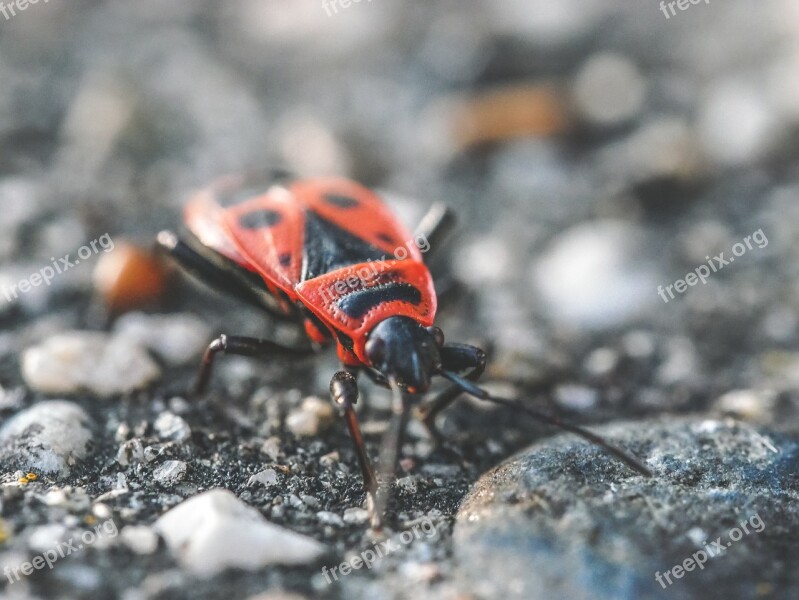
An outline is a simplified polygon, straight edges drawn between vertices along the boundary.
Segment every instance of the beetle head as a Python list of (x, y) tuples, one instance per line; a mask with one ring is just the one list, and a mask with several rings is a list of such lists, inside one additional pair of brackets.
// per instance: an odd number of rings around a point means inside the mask
[(439, 349), (443, 344), (443, 335), (437, 327), (426, 328), (409, 317), (395, 316), (381, 321), (369, 334), (365, 348), (366, 355), (371, 366), (387, 378), (396, 380), (399, 385), (410, 393), (422, 393), (428, 391), (432, 376), (441, 369), (441, 358)]

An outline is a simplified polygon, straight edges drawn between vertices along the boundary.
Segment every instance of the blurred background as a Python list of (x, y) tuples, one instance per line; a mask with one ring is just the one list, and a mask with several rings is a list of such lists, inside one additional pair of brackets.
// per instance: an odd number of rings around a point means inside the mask
[[(260, 422), (274, 398), (277, 414), (293, 411), (306, 393), (324, 397), (335, 360), (280, 368), (231, 359), (219, 370), (232, 408), (171, 406), (190, 378), (197, 352), (212, 333), (271, 334), (275, 326), (257, 314), (164, 272), (147, 253), (157, 231), (178, 226), (182, 206), (192, 191), (223, 175), (280, 166), (303, 176), (345, 175), (378, 189), (410, 228), (435, 200), (449, 203), (459, 214), (459, 229), (436, 267), (445, 304), (438, 319), (449, 340), (475, 343), (490, 350), (489, 386), (518, 395), (556, 377), (561, 382), (541, 401), (579, 421), (592, 423), (655, 415), (730, 415), (791, 434), (796, 432), (799, 314), (797, 289), (799, 229), (799, 5), (791, 0), (731, 0), (678, 4), (613, 0), (360, 0), (235, 0), (69, 1), (31, 4), (9, 17), (0, 7), (0, 291), (108, 232), (117, 246), (16, 298), (0, 297), (0, 418), (5, 421), (52, 395), (34, 372), (22, 377), (22, 350), (67, 330), (118, 331), (120, 314), (145, 310), (122, 328), (142, 338), (175, 323), (147, 321), (155, 312), (188, 318), (187, 360), (162, 361), (150, 391), (107, 404), (79, 394), (75, 400), (99, 425), (93, 456), (85, 470), (58, 481), (87, 488), (95, 500), (116, 476), (114, 461), (120, 443), (150, 435), (154, 418), (169, 406), (205, 437), (185, 460), (222, 455), (224, 466), (192, 471), (177, 492), (144, 491), (140, 507), (120, 499), (125, 524), (149, 523), (166, 508), (212, 484), (227, 486), (252, 505), (272, 507), (276, 492), (241, 493), (264, 457), (233, 458), (246, 420), (255, 446), (274, 432)], [(153, 558), (90, 555), (1, 593), (51, 597), (179, 598), (189, 580), (175, 574), (162, 548)], [(470, 465), (443, 478), (444, 495), (407, 500), (406, 515), (435, 510), (450, 524), (461, 498), (480, 473), (536, 438), (513, 418), (467, 405), (442, 417), (441, 426)], [(299, 594), (401, 597), (409, 588), (436, 597), (457, 597), (446, 535), (421, 561), (436, 565), (437, 588), (422, 574), (398, 568), (337, 590), (319, 584), (315, 569), (218, 579), (190, 597), (215, 597), (227, 588), (236, 598), (286, 587)], [(357, 472), (345, 433), (336, 430), (314, 447), (290, 437), (282, 451), (299, 462), (338, 450), (353, 470), (346, 486), (321, 502), (327, 510), (360, 505)], [(768, 241), (666, 302), (658, 292), (757, 231)], [(318, 523), (263, 510), (267, 517), (325, 541), (342, 553), (357, 544), (363, 525), (332, 533)], [(17, 536), (57, 518), (6, 499), (2, 513)], [(201, 411), (238, 411), (221, 430)], [(377, 422), (385, 414), (386, 400), (369, 388)], [(150, 467), (126, 475), (147, 482)]]

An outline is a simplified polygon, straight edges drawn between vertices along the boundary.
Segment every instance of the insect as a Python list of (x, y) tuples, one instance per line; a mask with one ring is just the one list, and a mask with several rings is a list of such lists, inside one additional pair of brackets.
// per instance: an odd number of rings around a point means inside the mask
[[(451, 211), (435, 204), (413, 234), (405, 229), (375, 192), (343, 178), (287, 179), (251, 186), (234, 179), (223, 180), (197, 193), (185, 207), (186, 234), (183, 238), (164, 230), (156, 240), (183, 268), (213, 286), (266, 311), (271, 316), (303, 327), (307, 344), (287, 347), (274, 341), (222, 334), (207, 347), (194, 390), (201, 394), (207, 386), (215, 357), (221, 353), (258, 357), (310, 355), (327, 346), (335, 346), (342, 369), (331, 377), (330, 396), (345, 418), (355, 449), (368, 496), (373, 528), (380, 529), (388, 491), (377, 482), (392, 479), (409, 409), (415, 407), (430, 431), (435, 434), (434, 417), (463, 393), (522, 411), (537, 420), (582, 435), (644, 475), (652, 475), (645, 465), (586, 429), (534, 409), (517, 400), (496, 397), (475, 384), (486, 368), (486, 354), (470, 344), (446, 343), (443, 331), (434, 325), (437, 303), (432, 275), (425, 264), (425, 250), (435, 249), (454, 223)], [(392, 419), (380, 453), (378, 478), (369, 458), (354, 408), (359, 398), (357, 375), (362, 372), (377, 384), (392, 390)], [(451, 384), (430, 401), (422, 400), (437, 375)]]

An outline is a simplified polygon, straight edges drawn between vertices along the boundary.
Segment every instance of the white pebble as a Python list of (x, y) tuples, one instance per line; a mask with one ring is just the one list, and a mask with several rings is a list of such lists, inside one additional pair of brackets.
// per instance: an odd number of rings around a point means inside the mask
[(313, 562), (326, 551), (324, 546), (313, 539), (268, 522), (259, 512), (244, 503), (228, 490), (214, 489), (186, 500), (159, 518), (154, 525), (155, 530), (162, 535), (170, 549), (184, 567), (202, 577), (210, 577), (228, 568), (256, 569), (273, 564), (295, 565)]
[(184, 419), (170, 412), (164, 412), (158, 416), (154, 425), (155, 431), (159, 438), (163, 440), (182, 442), (188, 440), (191, 435), (191, 429)]
[(266, 469), (250, 477), (247, 484), (249, 486), (262, 485), (266, 487), (278, 484), (278, 478), (277, 473), (274, 469)]
[(162, 485), (172, 485), (184, 479), (187, 469), (187, 464), (182, 461), (171, 460), (165, 462), (157, 467), (152, 474), (155, 481)]
[(308, 397), (303, 402), (300, 408), (291, 412), (286, 419), (286, 427), (297, 436), (304, 437), (309, 437), (314, 436), (328, 428), (334, 422), (335, 412), (333, 407), (330, 402), (316, 397)]

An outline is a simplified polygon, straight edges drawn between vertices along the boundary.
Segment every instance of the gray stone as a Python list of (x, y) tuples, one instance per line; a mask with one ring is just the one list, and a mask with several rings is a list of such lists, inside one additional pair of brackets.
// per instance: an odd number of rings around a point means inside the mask
[(35, 472), (66, 476), (77, 462), (87, 457), (92, 436), (92, 421), (83, 409), (73, 403), (66, 401), (47, 401), (35, 405), (17, 414), (0, 429), (0, 459), (16, 468), (21, 468)]
[[(682, 420), (665, 423), (652, 422), (619, 424), (594, 430), (645, 461), (656, 475), (645, 479), (595, 447), (575, 437), (565, 435), (539, 443), (480, 478), (461, 506), (454, 535), (454, 551), (464, 583), (479, 598), (506, 598), (642, 599), (663, 597), (698, 598), (713, 590), (716, 597), (755, 597), (758, 582), (783, 581), (782, 597), (796, 597), (799, 585), (790, 554), (799, 520), (799, 493), (795, 474), (799, 451), (798, 443), (731, 421)], [(666, 573), (695, 556), (692, 570), (659, 585), (655, 573)], [(704, 550), (720, 537), (725, 551), (696, 568)]]

